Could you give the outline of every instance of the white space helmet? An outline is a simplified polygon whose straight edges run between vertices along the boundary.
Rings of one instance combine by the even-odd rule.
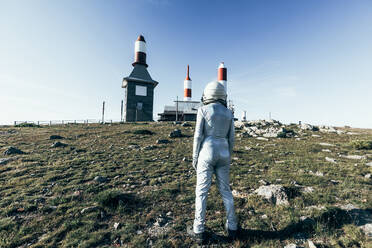
[[[205,88],[203,94],[203,100],[222,100],[226,101],[227,93],[226,95],[225,87],[220,83],[216,81],[215,81],[208,83]]]

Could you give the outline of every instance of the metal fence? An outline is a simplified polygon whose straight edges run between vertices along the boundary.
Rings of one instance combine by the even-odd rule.
[[[59,120],[39,121],[14,121],[14,125],[28,124],[43,125],[55,125],[74,124],[98,124],[103,123],[102,120],[94,119],[86,119],[84,120]],[[114,120],[110,119],[112,120],[105,120],[104,123],[119,123],[123,121],[118,120]]]

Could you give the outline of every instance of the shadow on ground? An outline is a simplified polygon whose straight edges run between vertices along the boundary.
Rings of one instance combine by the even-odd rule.
[[[259,242],[264,240],[273,239],[284,240],[293,238],[296,239],[308,239],[314,234],[316,225],[320,224],[324,226],[330,231],[341,228],[345,225],[350,224],[354,224],[357,226],[361,226],[372,222],[372,209],[359,209],[345,210],[338,208],[332,208],[315,218],[307,218],[297,223],[291,224],[281,230],[275,231],[267,231],[244,229],[240,229],[237,240],[248,242]],[[207,243],[217,243],[222,244],[231,242],[226,236],[214,233],[210,230],[206,230]]]

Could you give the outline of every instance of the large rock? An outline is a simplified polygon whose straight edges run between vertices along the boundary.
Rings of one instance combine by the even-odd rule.
[[[9,147],[6,151],[5,149],[4,154],[5,155],[19,154],[23,154],[25,153],[21,150],[15,147],[11,147],[13,146]]]
[[[189,124],[191,123],[185,122],[181,124],[181,126],[186,127],[190,127],[193,125]]]
[[[274,184],[266,186],[266,185],[261,186],[257,189],[255,191],[256,194],[264,197],[264,198],[277,205],[287,205],[289,204],[288,199],[288,197],[283,186],[279,185],[275,185]]]
[[[300,129],[304,130],[313,131],[317,131],[320,129],[315,126],[308,124],[304,123],[300,125]]]
[[[104,183],[108,181],[109,180],[105,177],[101,176],[97,176],[93,179],[97,182],[100,183]]]

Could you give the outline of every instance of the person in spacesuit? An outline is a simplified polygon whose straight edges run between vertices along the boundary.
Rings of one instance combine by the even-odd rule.
[[[215,173],[219,191],[222,197],[227,216],[225,228],[230,238],[235,238],[237,231],[237,223],[234,206],[234,202],[229,183],[229,173],[231,156],[234,144],[234,121],[232,112],[227,108],[226,99],[226,94],[224,86],[218,82],[211,82],[204,89],[202,100],[203,106],[198,109],[197,118],[194,135],[193,152],[193,165],[197,174],[195,206],[195,217],[193,226],[193,230],[188,230],[188,233],[194,236],[197,241],[202,242],[204,238],[204,229],[208,191],[211,185],[212,177]]]

